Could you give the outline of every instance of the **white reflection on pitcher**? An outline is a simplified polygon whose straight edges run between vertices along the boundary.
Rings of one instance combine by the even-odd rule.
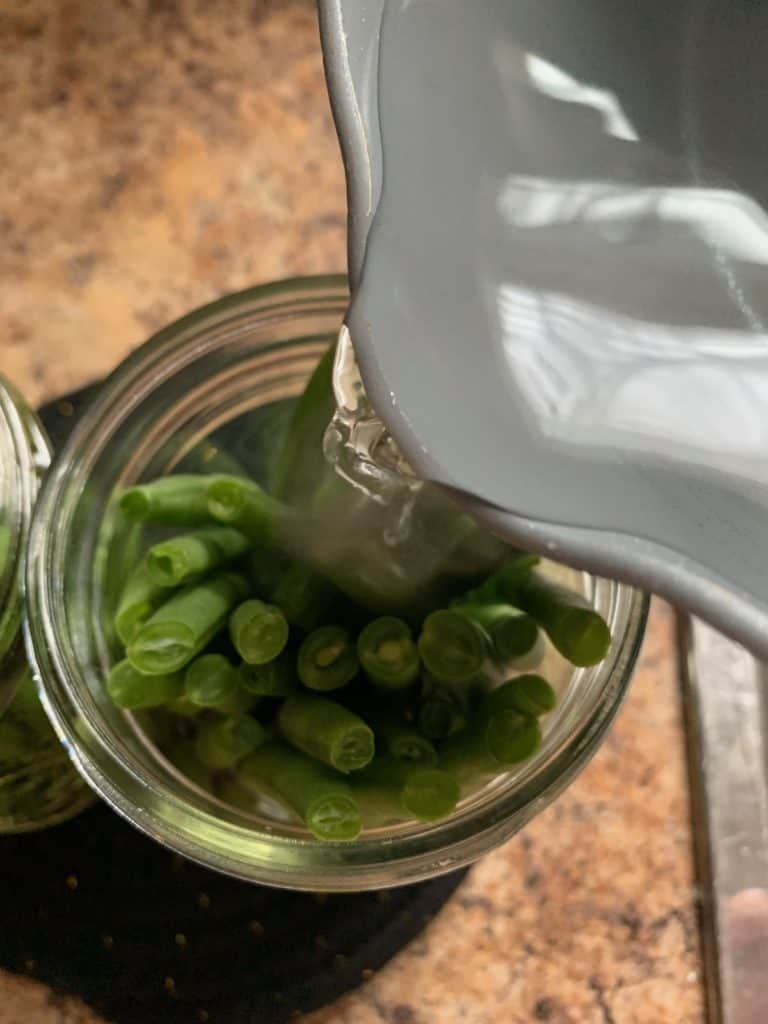
[[[638,136],[614,94],[606,90],[580,82],[553,64],[534,54],[526,54],[525,59],[525,67],[532,84],[543,94],[562,101],[590,106],[602,114],[606,132],[617,138],[634,142],[638,141]]]
[[[768,408],[768,335],[765,330],[768,297],[762,288],[758,304],[743,282],[758,284],[768,262],[768,218],[760,207],[741,195],[723,190],[651,188],[629,189],[598,183],[570,183],[520,177],[507,180],[498,197],[497,211],[502,222],[509,277],[496,285],[494,302],[510,373],[542,430],[559,440],[619,444],[689,459],[699,453],[714,467],[766,480],[765,452],[768,448],[768,422],[753,414],[756,407]],[[638,300],[645,287],[654,289],[654,322],[643,318]],[[585,259],[572,259],[581,250]]]

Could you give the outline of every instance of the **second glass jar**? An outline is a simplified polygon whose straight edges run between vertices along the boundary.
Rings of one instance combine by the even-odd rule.
[[[72,817],[93,801],[93,795],[74,769],[43,711],[25,654],[22,633],[23,607],[23,571],[33,506],[41,480],[51,460],[48,441],[38,419],[10,383],[0,378],[0,834],[36,831]]]

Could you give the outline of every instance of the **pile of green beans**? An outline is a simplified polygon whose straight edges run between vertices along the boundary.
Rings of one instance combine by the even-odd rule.
[[[451,814],[464,794],[534,755],[542,742],[542,718],[554,711],[557,696],[548,681],[527,669],[539,663],[547,643],[576,666],[594,665],[606,656],[612,638],[606,622],[582,597],[553,584],[538,570],[538,559],[495,544],[502,553],[494,570],[468,584],[449,567],[439,586],[440,604],[414,617],[413,605],[399,615],[376,615],[356,598],[366,570],[328,572],[322,564],[310,564],[296,537],[322,528],[322,516],[313,519],[312,494],[328,494],[330,470],[322,471],[321,437],[329,405],[329,358],[324,359],[299,403],[277,462],[271,492],[243,475],[176,474],[128,488],[118,497],[121,515],[150,538],[114,602],[114,630],[121,649],[105,682],[108,695],[118,707],[137,714],[160,749],[194,783],[255,814],[266,795],[322,841],[355,839],[362,830],[410,820],[433,822]],[[479,529],[468,533],[463,515],[457,542],[481,550]],[[290,474],[300,471],[313,479],[306,488]]]

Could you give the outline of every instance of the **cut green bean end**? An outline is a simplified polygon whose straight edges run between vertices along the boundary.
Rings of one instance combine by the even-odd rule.
[[[447,701],[439,699],[429,699],[423,703],[418,713],[418,720],[419,726],[425,737],[434,740],[444,739],[456,734],[462,730],[466,724],[465,716],[459,712],[455,706]]]
[[[374,684],[383,689],[394,690],[406,688],[417,679],[419,672],[419,657],[417,648],[413,641],[410,629],[404,621],[389,615],[374,620],[365,627],[360,634],[357,644],[358,657],[366,673]]]
[[[247,503],[248,485],[245,481],[222,478],[211,483],[206,492],[209,511],[214,518],[222,522],[233,522],[240,516]]]
[[[255,719],[246,714],[227,718],[209,725],[200,731],[196,740],[195,749],[200,760],[209,767],[215,769],[224,769],[232,766],[239,760],[251,753],[265,742],[267,738],[266,729]]]
[[[144,601],[128,607],[118,613],[115,618],[115,630],[122,644],[126,646],[130,644],[153,613],[154,607],[150,601]]]
[[[119,500],[119,506],[120,510],[127,519],[133,522],[143,522],[151,512],[151,502],[145,494],[140,488],[132,488],[124,492]]]
[[[188,665],[185,675],[185,694],[191,703],[200,707],[216,707],[236,697],[239,685],[236,670],[224,655],[214,653],[201,656]]]
[[[141,673],[126,659],[113,666],[106,680],[106,690],[114,704],[126,710],[137,710],[143,708],[159,707],[180,697],[183,691],[183,681],[181,676],[175,674],[151,675]]]
[[[425,767],[437,765],[438,756],[434,746],[429,739],[413,733],[394,738],[389,745],[390,753],[399,760]]]
[[[454,810],[459,800],[460,790],[458,782],[446,772],[435,769],[420,769],[410,773],[402,792],[402,804],[409,813],[418,820],[423,822],[436,821],[445,817]]]
[[[275,659],[284,649],[289,637],[289,628],[287,620],[279,608],[256,600],[246,602],[234,611],[230,619],[230,633],[233,644],[245,662],[254,665],[263,665]]]
[[[315,837],[325,841],[345,841],[354,840],[360,833],[362,826],[359,809],[353,797],[338,793],[332,793],[319,797],[310,803],[305,813],[305,823]]]
[[[341,737],[333,746],[330,753],[330,760],[333,767],[342,772],[350,772],[362,769],[372,761],[375,751],[374,734],[368,726],[361,724],[360,726],[346,729]]]
[[[536,717],[549,713],[556,707],[557,697],[553,687],[542,677],[535,674],[525,674],[510,681],[503,686],[504,692],[508,694],[506,701],[507,705],[514,708],[524,714]]]
[[[346,630],[339,627],[330,626],[317,629],[305,639],[300,648],[297,661],[298,674],[305,686],[316,691],[328,691],[343,687],[353,679],[358,669],[357,655]]]
[[[562,655],[578,667],[590,667],[602,661],[608,652],[611,642],[611,633],[607,624],[600,614],[593,610],[575,607],[563,610],[558,619],[556,634],[549,637]]]
[[[202,711],[201,707],[191,702],[185,694],[182,695],[167,704],[167,710],[177,716],[188,719],[196,718]]]
[[[538,626],[533,618],[525,614],[501,619],[490,627],[490,635],[496,655],[503,661],[510,661],[528,654],[536,645],[538,638]]]
[[[426,667],[437,679],[449,682],[464,682],[472,678],[481,668],[485,653],[485,640],[483,632],[473,622],[457,611],[443,609],[432,613],[425,619],[418,644],[419,654]]]
[[[293,666],[285,658],[281,657],[262,665],[254,665],[244,662],[239,666],[238,675],[240,685],[250,694],[267,697],[288,697],[297,691],[298,685]]]
[[[541,729],[536,718],[522,715],[513,709],[506,709],[493,715],[486,728],[486,742],[488,751],[500,765],[510,765],[519,763],[528,759],[538,750],[542,741]]]
[[[150,551],[147,556],[148,571],[153,582],[160,586],[176,586],[183,582],[189,575],[188,561],[181,550],[173,551],[169,544],[167,549],[162,551]]]
[[[146,674],[162,674],[176,671],[184,667],[193,656],[198,648],[191,630],[182,623],[163,622],[156,625],[148,624],[139,631],[128,646],[127,657],[137,670]]]

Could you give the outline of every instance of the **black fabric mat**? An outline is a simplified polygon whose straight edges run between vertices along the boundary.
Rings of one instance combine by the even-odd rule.
[[[102,805],[51,831],[3,839],[0,845],[3,913],[0,964],[79,997],[116,1024],[194,1024],[210,1020],[211,1024],[271,1024],[288,1020],[294,1012],[317,1009],[359,984],[419,933],[438,912],[460,882],[463,872],[418,885],[377,893],[318,895],[283,892],[232,880],[179,858],[139,833]]]
[[[0,966],[27,974],[61,991],[75,994],[115,1024],[217,1024],[274,1024],[331,1002],[367,978],[412,939],[435,916],[465,876],[463,871],[421,884],[383,892],[323,896],[277,891],[232,880],[177,857],[135,830],[105,806],[98,806],[65,825],[34,835],[4,838],[0,843],[0,870],[3,916],[0,938]],[[47,405],[40,413],[55,446],[61,443],[97,386]]]

